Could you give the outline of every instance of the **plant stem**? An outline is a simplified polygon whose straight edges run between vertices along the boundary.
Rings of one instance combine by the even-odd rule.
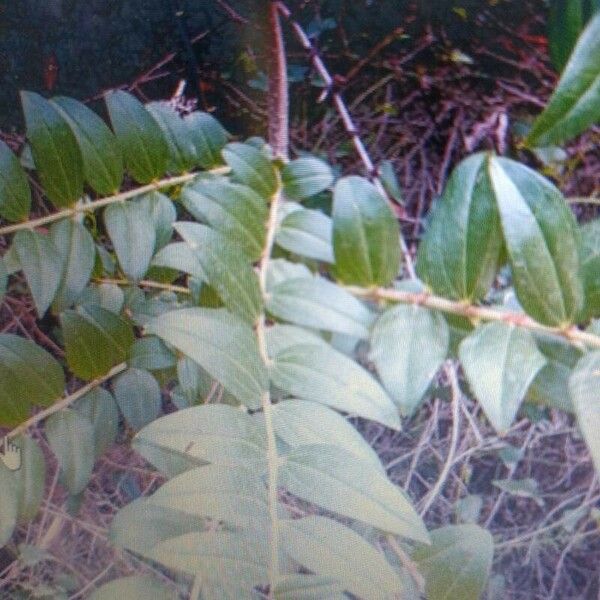
[[[268,109],[269,117],[268,121],[269,141],[275,156],[286,161],[288,157],[288,141],[289,137],[288,114],[289,108],[286,57],[283,38],[279,16],[279,10],[277,1],[270,0],[268,19],[270,36],[270,45],[268,79]]]
[[[53,414],[69,406],[89,392],[123,371],[127,368],[127,363],[120,363],[104,375],[91,381],[73,393],[59,400],[49,407],[41,411],[6,434],[6,439],[12,439]]]
[[[421,518],[426,514],[441,491],[445,483],[453,465],[459,441],[460,421],[460,409],[461,393],[455,367],[452,363],[448,363],[445,368],[446,373],[449,381],[451,391],[452,425],[450,446],[445,463],[434,486],[424,500],[420,512]]]
[[[20,230],[29,229],[31,230],[80,213],[92,212],[111,204],[124,201],[150,192],[171,187],[189,182],[198,176],[199,172],[195,172],[167,178],[139,187],[123,192],[87,203],[74,206],[46,216],[2,227],[0,227],[0,236],[16,232]],[[229,172],[229,167],[218,167],[205,173],[222,174]]]
[[[100,284],[111,284],[121,286],[137,286],[183,294],[190,295],[191,293],[190,289],[187,287],[147,280],[143,280],[136,282],[126,279],[104,278],[95,278],[92,282]]]
[[[464,317],[474,321],[495,321],[504,322],[536,332],[562,338],[573,345],[600,349],[600,336],[581,330],[575,325],[570,325],[566,327],[555,327],[542,324],[525,314],[512,312],[490,307],[474,305],[467,302],[451,300],[425,292],[417,293],[385,288],[362,288],[354,286],[347,286],[346,289],[355,296],[375,300],[382,300],[406,304],[417,305],[446,313]]]
[[[262,395],[261,401],[265,422],[267,440],[268,462],[268,500],[271,525],[271,556],[269,574],[269,600],[274,597],[275,587],[279,577],[279,533],[278,510],[278,473],[279,461],[272,415],[272,405],[270,391],[266,390]],[[271,201],[265,244],[260,260],[258,270],[259,285],[264,302],[267,298],[267,273],[275,237],[279,204],[281,199],[281,185],[277,191]],[[266,341],[266,317],[264,309],[259,316],[255,328],[260,355],[267,369],[271,362],[268,352]]]

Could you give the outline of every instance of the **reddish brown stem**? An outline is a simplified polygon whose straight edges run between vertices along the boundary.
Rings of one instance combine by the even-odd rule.
[[[288,108],[289,110],[286,58],[279,14],[278,2],[271,0],[269,7],[269,26],[270,40],[268,86],[268,110],[269,114],[268,125],[268,137],[275,156],[284,160],[288,159]]]

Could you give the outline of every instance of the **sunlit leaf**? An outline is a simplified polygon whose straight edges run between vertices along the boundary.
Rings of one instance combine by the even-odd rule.
[[[499,322],[482,325],[460,343],[459,356],[469,384],[489,420],[498,431],[506,431],[512,423],[531,382],[546,363],[546,359],[538,349],[530,332],[512,325]]]
[[[439,368],[447,355],[449,343],[449,330],[445,319],[439,314],[417,306],[396,306],[386,311],[377,321],[372,332],[370,357],[376,367],[385,387],[405,415],[411,415],[416,409]]]

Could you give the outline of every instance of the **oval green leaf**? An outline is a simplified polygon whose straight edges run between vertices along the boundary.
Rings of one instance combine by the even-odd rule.
[[[386,311],[377,321],[372,331],[370,357],[375,365],[385,387],[404,415],[408,416],[412,415],[423,398],[436,373],[445,359],[448,352],[450,335],[447,323],[441,315],[418,306],[396,306]]]
[[[64,339],[67,363],[74,374],[84,380],[90,380],[106,374],[114,366],[125,361],[128,355],[130,348],[134,341],[134,335],[132,326],[120,316],[100,307],[92,305],[63,312],[60,317]]]
[[[243,403],[253,409],[261,407],[261,394],[267,389],[268,381],[267,372],[259,354],[256,339],[250,326],[224,309],[189,308],[166,313],[149,322],[145,328],[146,333],[156,335],[188,356],[203,368]]]
[[[31,192],[26,175],[18,159],[4,142],[0,140],[0,216],[9,221],[19,221],[24,220],[28,217],[31,204]]]
[[[94,462],[94,433],[91,421],[72,409],[64,409],[48,417],[45,426],[45,431],[49,444],[59,463],[62,479],[71,494],[76,495],[83,491],[91,478]]]
[[[104,210],[104,222],[122,269],[126,276],[133,281],[138,281],[143,278],[147,271],[154,252],[156,241],[156,232],[154,223],[148,206],[140,202],[114,203]]]
[[[77,141],[82,158],[84,175],[87,182],[98,194],[105,196],[117,193],[123,180],[123,160],[115,136],[101,118],[94,112],[80,102],[68,97],[56,97],[51,100],[51,104],[57,108],[70,127]]]
[[[54,245],[51,237],[47,235],[28,230],[22,230],[17,232],[13,240],[13,247],[30,289],[40,319],[44,315],[52,302],[60,286],[64,267],[63,259]]]
[[[58,110],[48,101],[38,94],[22,91],[21,96],[27,132],[36,169],[45,192],[49,199],[58,207],[72,206],[83,194],[83,162],[76,139],[67,123]]]
[[[350,176],[339,179],[334,189],[333,212],[333,245],[335,260],[335,273],[337,278],[347,284],[366,286],[378,285],[385,286],[391,283],[399,273],[401,253],[399,242],[399,229],[397,221],[386,201],[372,184],[362,177]]]
[[[290,161],[284,167],[281,174],[284,193],[289,198],[293,200],[301,200],[314,195],[330,187],[333,182],[333,175],[330,167],[324,162],[314,157],[306,156]]]
[[[459,347],[459,357],[469,384],[487,417],[497,431],[504,432],[511,426],[529,386],[546,362],[544,355],[539,351],[531,333],[515,326],[499,322],[479,326],[475,331],[462,341]]]
[[[38,405],[47,406],[60,398],[64,392],[65,380],[63,370],[57,361],[47,352],[33,342],[12,334],[0,334],[0,424],[12,426],[17,425],[28,417],[30,407]]]
[[[528,146],[545,146],[560,144],[581,133],[600,119],[600,62],[597,58],[600,54],[600,11],[590,21],[580,37],[566,65],[560,80],[546,108],[536,120],[527,139]]]
[[[583,307],[583,286],[580,271],[579,242],[579,232],[574,218],[560,191],[547,180],[528,167],[509,159],[492,157],[489,162],[489,172],[497,202],[504,239],[511,267],[515,292],[520,303],[526,312],[541,323],[553,326],[567,326],[573,322]]]
[[[161,409],[161,393],[159,384],[153,376],[147,371],[134,368],[130,368],[115,379],[113,386],[115,398],[120,409],[129,425],[137,431],[157,418]]]
[[[167,169],[168,147],[161,130],[154,118],[134,96],[119,90],[108,93],[105,98],[111,122],[128,171],[136,181],[143,184],[148,183],[161,177]]]
[[[492,564],[494,549],[493,539],[490,533],[477,525],[466,524],[447,526],[430,532],[431,545],[418,548],[412,556],[425,579],[425,588],[427,600],[479,600],[483,593]]]
[[[53,311],[59,312],[69,307],[78,299],[90,280],[96,257],[96,250],[93,239],[87,228],[79,222],[69,219],[64,219],[53,224],[50,229],[50,237],[61,258],[63,269],[61,280],[53,302]]]
[[[262,151],[250,145],[236,142],[228,144],[222,151],[223,157],[232,170],[234,176],[237,181],[252,188],[264,199],[270,199],[274,194],[278,187],[278,182],[276,172],[272,163]]]
[[[486,155],[481,153],[467,158],[456,167],[450,176],[443,195],[434,209],[427,229],[419,247],[416,266],[419,276],[435,293],[449,298],[473,301],[483,298],[488,292],[498,269],[502,245],[502,238],[498,212],[488,172]]]

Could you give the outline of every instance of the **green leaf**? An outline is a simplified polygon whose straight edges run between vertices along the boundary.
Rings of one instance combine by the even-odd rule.
[[[430,532],[431,545],[422,547],[416,550],[413,557],[426,581],[426,595],[429,600],[453,600],[457,598],[464,600],[479,600],[484,590],[492,563],[494,548],[492,537],[488,531],[476,525],[465,524],[447,526]]]
[[[104,222],[123,271],[128,278],[134,281],[140,281],[146,273],[153,255],[156,242],[156,233],[154,223],[147,205],[133,202],[111,204],[104,210]]]
[[[120,314],[124,303],[124,291],[116,284],[103,283],[98,285],[94,284],[89,285],[83,292],[78,299],[76,304],[83,307],[90,305],[96,305],[116,314]]]
[[[529,386],[547,361],[538,349],[531,333],[518,327],[500,322],[496,322],[481,326],[461,342],[459,349],[459,357],[469,384],[489,420],[496,430],[502,432],[507,430],[513,422]]]
[[[22,91],[21,96],[28,138],[36,168],[46,195],[58,207],[72,206],[83,194],[83,163],[76,139],[66,121],[52,104],[36,93]]]
[[[47,352],[33,342],[12,334],[1,333],[0,338],[0,421],[3,425],[14,426],[25,420],[29,415],[29,407],[38,405],[48,406],[61,397],[64,391],[65,381],[63,370],[57,361]]]
[[[205,222],[210,226],[241,247],[251,260],[256,260],[260,257],[265,239],[265,226],[268,216],[268,210],[265,201],[249,187],[220,180],[202,180],[193,185],[185,187],[182,194],[182,202],[185,207],[197,220]]]
[[[161,563],[170,568],[195,576],[200,575],[203,586],[225,586],[230,590],[229,595],[213,596],[230,600],[248,597],[249,591],[257,585],[266,583],[268,579],[268,568],[270,557],[269,547],[262,536],[257,536],[255,532],[206,531],[190,533],[161,542],[147,553],[148,557]]]
[[[59,312],[69,307],[78,299],[90,280],[94,265],[96,254],[96,250],[92,236],[89,232],[81,223],[68,219],[64,219],[53,224],[50,229],[50,237],[60,257],[60,261],[63,266],[62,277],[53,304],[53,310]]]
[[[134,448],[159,469],[171,477],[192,468],[210,463],[228,466],[241,466],[263,472],[266,464],[266,439],[262,425],[256,419],[234,407],[221,404],[196,406],[175,412],[154,421],[139,432],[136,436],[133,443]]]
[[[329,518],[318,516],[310,516],[296,520],[284,520],[280,522],[280,529],[282,544],[286,552],[296,561],[315,573],[339,581],[344,589],[364,600],[391,600],[398,597],[404,597],[407,586],[381,553],[354,531]]]
[[[45,458],[37,442],[29,436],[21,436],[11,441],[21,449],[21,464],[19,469],[13,472],[16,485],[16,491],[18,502],[18,521],[25,522],[32,520],[36,516],[44,498],[46,470]]]
[[[553,336],[536,334],[536,342],[539,349],[546,358],[546,365],[540,370],[527,391],[526,401],[541,405],[560,409],[566,412],[574,413],[574,408],[570,399],[568,384],[572,370],[583,352],[567,341]]]
[[[319,337],[295,327],[279,325],[268,330],[267,335],[269,354],[272,359],[271,376],[273,384],[298,398],[323,403],[339,410],[379,422],[393,429],[400,429],[400,422],[397,409],[385,392],[369,373],[349,358],[335,350]]]
[[[113,386],[115,398],[128,424],[137,431],[155,419],[161,412],[161,393],[159,384],[149,372],[141,369],[130,368],[115,379]]]
[[[299,255],[329,263],[334,263],[332,240],[332,222],[330,218],[320,211],[300,208],[291,212],[283,219],[276,232],[276,243],[282,248]]]
[[[75,375],[86,381],[105,375],[112,367],[126,360],[129,350],[134,341],[133,329],[129,323],[119,316],[105,309],[92,305],[84,307],[79,307],[77,311],[71,310],[63,312],[60,317],[66,350],[66,357],[68,365]]]
[[[480,152],[465,159],[452,172],[442,197],[434,208],[429,225],[419,247],[416,266],[419,276],[435,293],[449,298],[473,301],[483,298],[489,291],[499,266],[502,244],[502,239],[498,211],[495,205],[495,198],[487,168],[487,156]]]
[[[266,307],[269,312],[276,317],[300,325],[323,330],[342,333],[361,338],[366,338],[369,334],[368,329],[373,321],[373,314],[356,298],[339,286],[321,277],[307,277],[286,280],[274,286],[270,291]]]
[[[169,244],[160,250],[154,257],[152,261],[152,266],[172,268],[187,273],[196,277],[202,281],[206,281],[207,277],[200,261],[196,253],[190,245],[186,242],[175,242]]]
[[[85,179],[98,194],[105,196],[118,193],[123,179],[123,160],[115,136],[101,118],[83,104],[71,98],[65,97],[56,97],[51,100],[51,104],[58,110],[66,121],[75,137],[81,154]]]
[[[113,600],[116,598],[131,600],[175,600],[177,595],[156,578],[146,575],[136,575],[117,579],[105,584],[96,590],[89,596],[89,600]]]
[[[583,287],[580,274],[579,245],[579,234],[575,220],[560,191],[548,181],[531,169],[517,162],[503,158],[492,158],[489,162],[489,171],[499,211],[504,238],[509,259],[517,298],[527,313],[540,322],[548,325],[563,327],[573,322],[583,305]]]
[[[50,236],[28,230],[21,230],[16,233],[12,243],[18,260],[27,280],[38,314],[40,318],[45,314],[56,294],[60,285],[64,266],[61,256],[54,245]]]
[[[549,50],[553,65],[560,72],[567,62],[569,57],[584,26],[583,4],[584,0],[553,0],[550,4],[550,9],[548,17],[548,34]]]
[[[94,455],[97,460],[115,441],[118,433],[119,421],[119,413],[116,402],[110,392],[103,388],[97,387],[89,392],[78,401],[73,407],[75,411],[86,418],[92,423],[94,435]]]
[[[282,170],[281,174],[284,193],[289,198],[295,200],[301,200],[314,195],[330,187],[333,182],[333,175],[330,167],[324,162],[314,157],[302,157],[287,163]]]
[[[280,579],[275,588],[274,595],[274,600],[343,600],[346,598],[343,594],[343,587],[333,578],[313,575],[299,574],[297,575],[287,575]]]
[[[107,107],[112,125],[127,168],[132,177],[138,182],[144,184],[159,178],[163,175],[167,167],[168,147],[161,130],[156,121],[138,100],[128,93],[119,90],[108,93],[105,97]]]
[[[264,199],[270,199],[275,193],[278,187],[278,182],[276,172],[273,165],[263,152],[250,145],[236,142],[227,144],[222,152],[223,157],[232,170],[234,176],[237,181],[252,188]]]
[[[250,408],[259,408],[261,404],[261,394],[268,389],[268,376],[260,356],[253,331],[247,324],[224,309],[189,308],[166,313],[154,319],[146,325],[146,333],[155,334],[194,360],[229,391]]]
[[[17,523],[18,507],[18,498],[17,485],[12,473],[0,460],[0,548],[6,545],[11,538]]]
[[[260,478],[261,473],[240,467],[209,465],[188,471],[171,479],[152,495],[148,501],[152,504],[176,510],[189,514],[204,517],[224,522],[233,526],[261,530],[269,528],[269,512],[266,486]]]
[[[578,362],[569,380],[569,388],[571,400],[575,409],[578,423],[591,455],[596,471],[600,473],[600,439],[598,435],[598,428],[600,424],[600,404],[598,400],[598,384],[600,380],[600,351],[594,351],[583,356]]]
[[[275,404],[272,409],[272,419],[277,436],[293,449],[303,446],[318,444],[334,444],[345,451],[371,464],[372,468],[383,471],[383,467],[376,453],[364,438],[348,420],[324,405],[309,401],[290,399]]]
[[[535,121],[526,141],[529,146],[546,146],[554,144],[560,144],[581,133],[600,119],[600,63],[597,58],[600,53],[600,11],[590,21],[578,40],[564,70],[560,80],[544,111]]]
[[[404,415],[409,416],[413,414],[424,396],[436,373],[447,356],[450,336],[448,326],[442,315],[415,305],[411,306],[398,305],[387,310],[377,321],[372,332],[370,358],[375,365],[385,387]]]
[[[189,129],[184,120],[172,105],[167,102],[151,102],[145,105],[146,110],[150,113],[158,124],[166,141],[168,148],[168,158],[167,167],[170,172],[181,173],[191,170],[195,166],[197,161],[196,154],[196,149],[191,137]]]
[[[215,290],[225,306],[233,313],[242,318],[249,323],[253,324],[260,313],[262,305],[262,299],[257,276],[250,263],[236,245],[229,242],[224,236],[208,227],[197,223],[179,222],[175,224],[175,229],[194,251],[206,275],[207,283]]]
[[[64,409],[53,414],[46,420],[45,431],[49,444],[59,463],[63,480],[72,496],[78,494],[84,490],[90,480],[94,464],[94,433],[91,421],[72,409]]]
[[[31,192],[26,175],[18,159],[4,142],[0,140],[0,216],[9,221],[21,221],[28,218],[31,204]]]
[[[581,274],[584,283],[585,297],[585,318],[587,319],[600,316],[600,219],[595,219],[581,226]]]
[[[374,469],[370,463],[336,446],[323,444],[297,447],[283,457],[283,463],[279,470],[280,483],[294,495],[335,513],[369,524],[383,531],[428,544],[428,534],[423,522],[402,490],[391,482],[379,469]]]
[[[161,541],[195,531],[205,529],[207,519],[194,517],[188,514],[151,504],[147,498],[141,497],[121,508],[114,517],[110,526],[110,542],[121,548],[126,548],[139,554],[143,555]]]
[[[335,272],[337,277],[346,284],[354,284],[364,286],[378,285],[385,286],[391,283],[398,274],[400,266],[399,230],[397,221],[386,201],[372,184],[362,177],[350,176],[341,179],[335,184],[332,216],[333,220],[333,246],[335,258]]]
[[[294,279],[312,276],[310,271],[303,263],[295,263],[282,259],[274,259],[269,261],[267,272],[267,291],[269,292],[277,285],[289,279]]]
[[[145,206],[149,213],[155,229],[155,251],[160,250],[170,242],[173,232],[173,225],[177,217],[176,209],[171,199],[157,191],[153,191],[133,201],[136,203]]]
[[[129,361],[129,365],[133,368],[151,370],[149,371],[167,369],[176,366],[177,360],[175,355],[159,337],[149,336],[136,340],[131,349]]]
[[[196,158],[199,165],[204,168],[208,169],[222,164],[221,150],[225,147],[228,139],[227,133],[217,120],[209,114],[201,111],[196,111],[184,117],[184,120],[195,148]]]

